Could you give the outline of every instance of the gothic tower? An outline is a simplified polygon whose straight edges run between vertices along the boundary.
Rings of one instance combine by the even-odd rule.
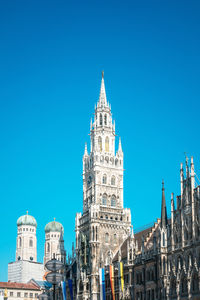
[[[37,262],[37,242],[36,233],[37,223],[34,217],[29,215],[28,216],[28,211],[27,214],[20,217],[17,221],[17,234],[16,257],[16,261],[20,260],[31,261]]]
[[[76,215],[76,240],[78,292],[78,299],[90,299],[95,300],[99,299],[98,280],[99,282],[98,273],[99,268],[110,264],[113,257],[126,237],[130,234],[131,220],[130,209],[124,209],[123,200],[123,153],[120,138],[117,153],[115,150],[115,124],[112,119],[111,108],[107,100],[104,81],[104,75],[102,72],[102,79],[99,100],[95,108],[94,121],[91,120],[90,129],[90,152],[88,152],[86,144],[83,159],[83,212]]]

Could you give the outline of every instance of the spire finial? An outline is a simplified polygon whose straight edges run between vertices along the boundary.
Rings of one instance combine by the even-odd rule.
[[[85,146],[84,155],[87,156],[88,156],[87,146],[87,142],[85,142]]]
[[[55,223],[55,219],[56,219],[55,217],[53,218],[54,220]]]
[[[28,209],[26,212],[27,216],[28,214]]]
[[[164,180],[162,180],[162,200],[161,215],[161,227],[166,227],[167,225],[167,212],[165,198],[165,191],[164,184]]]
[[[97,106],[103,107],[107,106],[107,101],[105,89],[104,76],[104,71],[102,71],[102,77],[101,84],[100,93],[99,100]]]

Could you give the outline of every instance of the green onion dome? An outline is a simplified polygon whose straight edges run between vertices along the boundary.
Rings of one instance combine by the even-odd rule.
[[[54,232],[60,232],[63,236],[64,232],[64,229],[61,223],[57,222],[54,218],[54,221],[48,223],[45,227],[45,233]]]
[[[18,218],[17,222],[17,226],[26,225],[28,225],[32,226],[37,227],[37,223],[34,217],[30,215],[29,216],[27,211],[27,214],[22,216]]]

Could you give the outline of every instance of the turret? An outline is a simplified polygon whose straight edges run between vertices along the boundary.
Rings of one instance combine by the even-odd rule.
[[[182,200],[183,191],[184,179],[183,164],[184,163],[181,163],[180,168],[180,175],[181,189],[181,202]]]
[[[123,154],[121,142],[121,138],[119,138],[119,142],[118,151],[117,152],[118,156],[123,156]]]
[[[172,251],[174,248],[174,229],[173,231],[174,227],[174,213],[175,209],[174,202],[174,195],[175,194],[171,193],[171,237]]]
[[[55,256],[56,258],[64,263],[65,263],[66,257],[66,253],[64,247],[64,241],[63,237],[64,233],[64,229],[61,223],[55,221],[55,217],[54,220],[54,221],[48,223],[45,227],[45,247],[44,264],[49,260],[50,260]]]
[[[162,228],[166,228],[167,224],[168,224],[167,217],[167,212],[165,198],[165,194],[164,181],[162,181],[162,201],[161,216],[161,226]]]
[[[16,262],[17,260],[21,260],[32,261],[37,262],[37,242],[36,233],[37,223],[34,217],[28,214],[27,210],[27,214],[20,217],[17,221],[17,236],[16,257]]]
[[[167,212],[165,198],[165,194],[164,181],[162,181],[162,197],[161,214],[161,247],[167,247],[167,236],[168,232],[167,231],[168,227]]]

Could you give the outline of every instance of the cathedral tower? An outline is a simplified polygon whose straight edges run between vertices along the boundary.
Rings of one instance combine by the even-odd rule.
[[[99,284],[98,272],[99,268],[110,264],[113,257],[126,237],[130,234],[131,220],[130,209],[124,209],[123,200],[123,153],[120,138],[117,153],[115,150],[115,122],[112,121],[111,107],[107,100],[104,79],[104,74],[102,73],[101,87],[99,99],[95,108],[94,120],[90,123],[90,150],[89,154],[86,144],[83,159],[83,212],[76,215],[76,247],[77,257],[78,299],[86,299],[90,293],[90,299],[95,300],[99,298],[99,292],[98,288]]]
[[[32,261],[37,262],[37,242],[36,233],[37,223],[34,217],[29,215],[28,216],[28,211],[27,214],[20,217],[17,221],[17,233],[16,254],[16,262],[17,260],[21,260]]]
[[[45,249],[44,260],[44,264],[45,266],[46,262],[50,260],[55,256],[55,258],[65,263],[66,257],[66,253],[64,247],[64,241],[63,237],[64,233],[64,229],[61,223],[55,221],[55,218],[54,221],[48,223],[45,227]]]

